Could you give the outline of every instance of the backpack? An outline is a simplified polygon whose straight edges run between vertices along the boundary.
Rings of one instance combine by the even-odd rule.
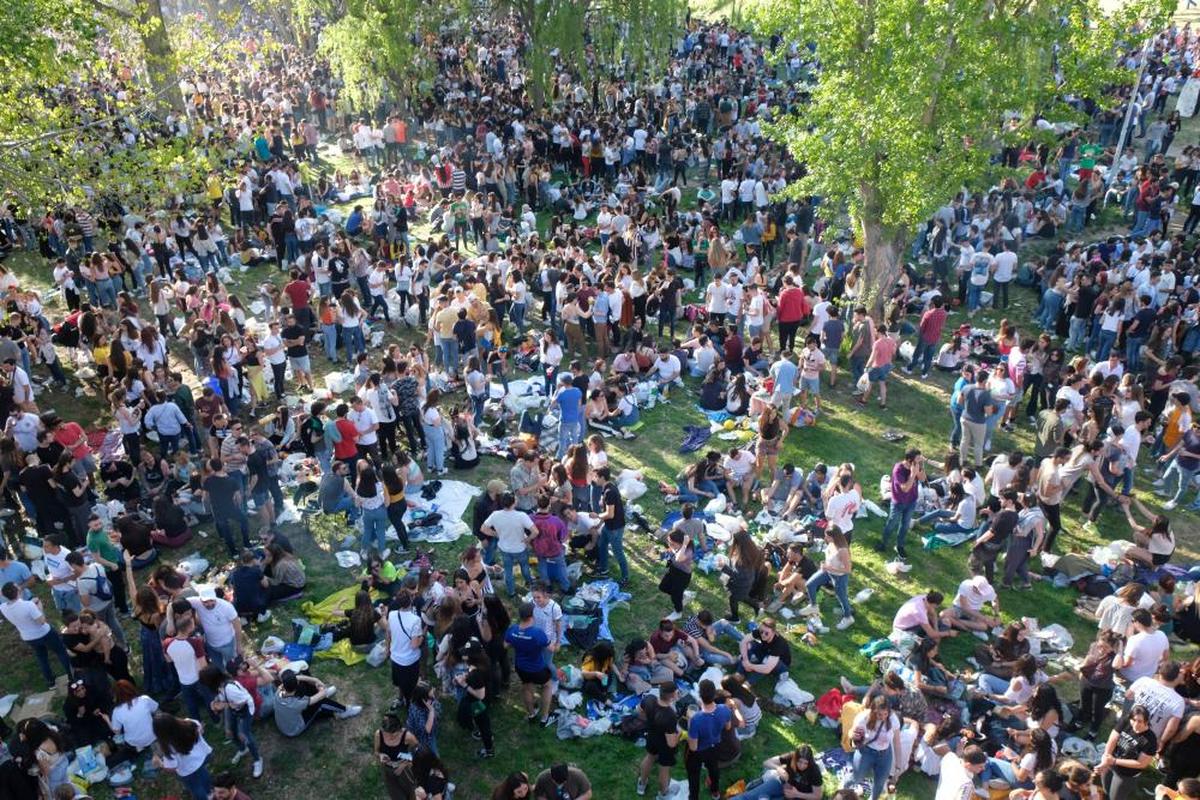
[[[86,576],[86,580],[91,580],[95,585],[94,597],[103,602],[110,602],[113,598],[113,590],[112,585],[103,570],[97,569],[94,574]]]
[[[570,615],[569,623],[565,636],[569,644],[583,651],[590,650],[599,639],[600,624],[601,620],[599,615],[584,616],[580,615]]]

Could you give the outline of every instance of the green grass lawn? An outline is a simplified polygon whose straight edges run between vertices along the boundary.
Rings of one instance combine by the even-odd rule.
[[[946,407],[950,378],[939,373],[923,381],[894,372],[887,410],[857,410],[849,396],[850,382],[844,372],[835,391],[824,387],[824,413],[815,426],[790,432],[780,457],[808,470],[817,462],[856,464],[867,498],[878,500],[877,481],[910,445],[920,447],[936,463],[947,447],[950,418]],[[283,740],[267,722],[255,730],[267,761],[263,780],[251,781],[247,764],[240,765],[248,792],[254,798],[291,798],[313,785],[335,798],[380,797],[383,784],[370,752],[372,732],[393,696],[387,670],[317,661],[315,673],[339,687],[339,700],[364,704],[366,712],[352,721],[323,723],[299,739]],[[856,522],[851,593],[870,586],[874,596],[856,607],[856,624],[845,632],[831,632],[809,647],[790,634],[795,659],[791,674],[803,688],[817,695],[836,685],[840,674],[862,684],[872,677],[871,663],[857,653],[862,643],[887,634],[896,607],[911,595],[935,587],[950,596],[967,572],[965,549],[924,552],[915,543],[909,547],[914,569],[907,575],[889,576],[870,544],[878,540],[883,520],[871,518]],[[640,751],[631,743],[612,736],[560,743],[552,731],[525,724],[517,689],[502,696],[494,712],[497,758],[480,762],[475,757],[476,743],[455,727],[452,707],[444,704],[440,747],[462,798],[483,798],[505,774],[518,769],[534,774],[562,758],[575,762],[589,773],[599,798],[631,797]],[[704,422],[691,392],[676,392],[669,403],[647,411],[636,440],[608,442],[613,466],[642,470],[651,491],[639,501],[652,523],[660,520],[666,508],[654,488],[659,480],[671,481],[686,459],[678,451],[683,425]],[[625,539],[632,572],[630,608],[613,612],[611,624],[618,646],[635,636],[647,636],[670,602],[655,590],[662,569],[658,545],[642,533],[628,532]],[[755,738],[745,743],[740,763],[727,772],[727,781],[758,776],[760,760],[804,741],[819,749],[835,744],[832,732],[801,720],[785,720],[768,713]],[[1090,639],[1094,626],[1073,614],[1074,593],[1037,582],[1032,590],[1003,593],[1004,617],[1037,616],[1043,623],[1060,622],[1072,630],[1080,653]],[[294,526],[290,533],[309,570],[309,598],[318,599],[353,582],[354,574],[338,567],[325,543]],[[1,626],[0,645],[10,652],[0,673],[0,693],[33,691],[41,685],[33,660],[8,626]],[[1101,520],[1099,536],[1086,533],[1077,522],[1078,497],[1068,502],[1058,548],[1085,551],[1104,539],[1129,538],[1125,520],[1110,510]],[[73,419],[106,423],[106,409],[95,397],[47,394],[39,402]],[[1194,560],[1200,551],[1200,530],[1193,515],[1177,512],[1175,522],[1180,561]],[[725,611],[725,593],[714,576],[696,575],[694,607]],[[249,631],[256,644],[269,634],[290,635],[289,618],[299,615],[298,603],[277,609],[272,622]],[[479,484],[508,475],[508,462],[487,456],[474,472],[449,476]],[[1036,299],[1029,290],[1016,289],[1006,316],[1030,333],[1029,321]],[[40,261],[17,255],[9,262],[27,283],[46,286],[49,270]],[[1014,435],[996,432],[995,452],[1032,448],[1031,428],[1022,424]],[[910,800],[932,796],[932,782],[910,773],[900,783],[899,797]],[[958,668],[977,642],[969,637],[949,641],[942,650],[945,663]],[[224,552],[210,529],[208,537],[194,539],[194,546],[166,556],[177,559],[198,548],[216,565]],[[232,751],[218,727],[209,727],[209,740],[218,748],[211,765],[215,772],[227,768]],[[167,777],[136,785],[139,795],[158,797],[180,794],[178,786]],[[244,291],[277,272],[262,267],[236,279],[234,288]],[[450,565],[467,540],[435,547],[437,564]],[[995,327],[1001,315],[987,311],[974,321],[979,327]],[[906,432],[907,440],[891,444],[880,437],[887,428]],[[1147,502],[1155,503],[1145,474],[1138,474],[1138,488]],[[566,649],[558,662],[577,661],[579,653]],[[832,600],[825,600],[827,625],[835,620]],[[401,329],[393,329],[386,340],[412,338]],[[322,356],[313,356],[321,372],[329,368]],[[952,315],[948,329],[962,321],[961,315]]]

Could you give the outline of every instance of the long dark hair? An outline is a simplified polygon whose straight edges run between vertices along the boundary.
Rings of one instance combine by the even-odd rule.
[[[359,470],[355,486],[355,493],[362,497],[376,497],[377,483],[376,473],[373,467],[369,465],[365,465]]]
[[[154,715],[152,726],[156,739],[163,752],[168,754],[173,752],[180,755],[190,753],[200,739],[200,732],[199,725],[192,720],[180,718],[165,712],[159,712]]]
[[[491,796],[491,800],[513,800],[515,797],[515,790],[523,786],[527,787],[531,784],[526,773],[522,772],[514,772],[507,776],[494,790]]]

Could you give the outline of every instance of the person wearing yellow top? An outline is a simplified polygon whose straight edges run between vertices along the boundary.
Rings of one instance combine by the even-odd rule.
[[[1173,450],[1179,443],[1184,433],[1190,429],[1192,420],[1190,408],[1190,396],[1183,392],[1179,392],[1172,397],[1175,407],[1168,413],[1166,422],[1163,431],[1163,445],[1166,450]]]
[[[220,176],[215,171],[210,173],[206,181],[206,194],[211,203],[215,206],[223,199],[223,188]]]

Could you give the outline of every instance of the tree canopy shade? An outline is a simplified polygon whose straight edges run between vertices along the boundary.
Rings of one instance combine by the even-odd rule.
[[[1097,0],[769,0],[759,9],[756,23],[790,41],[814,43],[818,68],[811,101],[769,127],[770,135],[783,142],[808,171],[792,190],[821,196],[823,203],[846,208],[864,244],[866,294],[877,306],[900,272],[900,253],[915,228],[964,187],[973,186],[989,173],[989,160],[1005,132],[1005,117],[1014,114],[1027,123],[1040,113],[1052,120],[1070,120],[1076,112],[1065,103],[1069,97],[1102,99],[1117,85],[1133,83],[1135,74],[1119,65],[1120,54],[1139,46],[1145,32],[1160,29],[1174,6],[1173,0],[1133,0],[1114,10],[1104,10]]]
[[[668,57],[672,41],[680,34],[687,10],[687,0],[494,0],[473,4],[468,0],[438,4],[417,0],[297,0],[300,13],[310,24],[319,25],[319,51],[342,81],[349,99],[360,108],[383,102],[393,102],[411,94],[418,82],[431,76],[435,65],[421,59],[418,43],[453,24],[473,24],[481,35],[488,34],[492,23],[513,19],[523,39],[513,43],[520,51],[532,97],[539,102],[559,68],[571,69],[584,78],[611,71],[619,64],[635,75]]]

